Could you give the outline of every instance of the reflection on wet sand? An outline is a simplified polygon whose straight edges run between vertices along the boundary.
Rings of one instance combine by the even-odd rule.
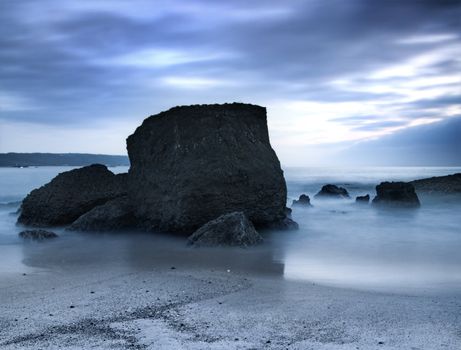
[[[251,274],[260,275],[283,276],[284,270],[284,264],[274,258],[274,251],[272,245],[266,244],[252,249],[206,248],[193,248],[186,246],[185,238],[172,237],[162,234],[153,234],[127,232],[114,234],[86,233],[85,234],[64,232],[58,240],[42,244],[32,243],[23,245],[24,263],[28,266],[53,270],[57,269],[64,270],[84,269],[96,264],[101,270],[118,267],[135,271],[143,271],[158,267],[175,268],[191,268],[240,271]]]

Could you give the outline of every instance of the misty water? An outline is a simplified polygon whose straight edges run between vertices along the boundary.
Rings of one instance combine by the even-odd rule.
[[[457,293],[461,291],[461,197],[418,194],[423,205],[418,210],[378,210],[368,205],[356,205],[353,200],[316,200],[312,197],[324,184],[331,183],[346,187],[352,198],[369,193],[373,198],[375,185],[382,181],[409,180],[461,172],[461,168],[307,168],[285,168],[288,190],[288,205],[303,192],[311,197],[313,208],[293,208],[293,218],[301,225],[298,231],[264,233],[265,241],[264,246],[248,249],[194,249],[186,247],[184,238],[160,234],[131,232],[102,234],[67,232],[61,229],[53,230],[62,236],[52,241],[40,243],[27,243],[19,239],[18,234],[23,228],[16,225],[17,211],[23,197],[33,189],[46,183],[60,172],[72,169],[68,167],[31,167],[27,168],[0,168],[0,281],[22,273],[72,273],[72,269],[99,268],[119,266],[129,270],[146,269],[155,265],[181,266],[251,272],[260,275],[270,274],[288,280],[301,280],[319,284],[358,289],[418,293]],[[128,171],[125,166],[110,169],[116,173]]]

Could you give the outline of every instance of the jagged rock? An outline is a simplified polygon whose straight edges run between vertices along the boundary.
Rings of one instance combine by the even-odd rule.
[[[293,200],[292,205],[293,206],[299,206],[308,207],[312,206],[310,202],[310,200],[309,196],[305,194],[301,194],[298,200]]]
[[[26,230],[19,233],[19,236],[22,238],[32,240],[42,240],[56,238],[59,236],[55,233],[50,231],[43,230],[37,229],[39,230]]]
[[[350,198],[349,194],[345,188],[330,184],[326,184],[328,185],[323,186],[321,190],[313,197],[317,198]]]
[[[373,205],[385,206],[406,207],[420,207],[420,202],[416,193],[413,185],[409,183],[403,182],[383,182],[376,186],[377,196],[373,200]]]
[[[243,212],[234,212],[229,214],[225,214],[205,224],[192,234],[188,239],[189,244],[195,246],[241,246],[243,247],[250,246],[262,243],[263,239],[255,229],[253,225]]]
[[[457,173],[451,175],[435,177],[427,178],[413,181],[409,182],[414,185],[414,186],[417,191],[433,193],[456,194],[461,194],[461,173]]]
[[[368,193],[367,195],[361,196],[357,196],[356,199],[356,203],[364,204],[368,204],[370,200],[370,196]]]
[[[58,175],[49,183],[39,188],[32,191],[22,202],[20,215],[18,219],[18,223],[31,226],[57,226],[70,224],[82,215],[97,206],[105,203],[110,200],[126,194],[126,174],[115,175],[103,165],[97,164],[65,172]]]
[[[127,201],[126,196],[117,198],[94,208],[81,216],[68,227],[68,230],[77,231],[115,231],[136,227],[136,220],[134,216],[134,212],[132,206]]]
[[[146,119],[127,140],[127,147],[131,165],[129,173],[129,197],[135,208],[138,224],[144,229],[183,232],[190,232],[211,220],[225,213],[243,211],[257,227],[266,227],[285,221],[286,185],[279,161],[269,142],[265,108],[253,105],[235,103],[220,105],[199,105],[176,107]]]

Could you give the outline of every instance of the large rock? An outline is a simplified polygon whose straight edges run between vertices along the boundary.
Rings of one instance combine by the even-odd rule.
[[[404,182],[383,182],[376,186],[377,196],[373,200],[374,205],[384,206],[405,207],[419,207],[420,203],[414,187],[412,184]]]
[[[23,201],[21,207],[21,212],[17,222],[25,225],[34,226],[57,226],[70,224],[82,215],[99,205],[102,205],[110,200],[126,194],[126,174],[115,175],[111,172],[103,165],[96,164],[93,165],[65,172],[58,175],[49,183],[39,188],[32,191]]]
[[[432,193],[455,194],[461,194],[461,173],[457,173],[451,175],[435,177],[417,180],[410,182],[414,186],[417,191]]]
[[[48,239],[57,238],[58,236],[56,233],[49,231],[39,229],[37,230],[26,230],[19,233],[19,237],[29,240],[35,240],[40,241]]]
[[[261,243],[263,240],[252,224],[243,212],[233,212],[233,213],[221,215],[220,217],[207,223],[201,227],[188,238],[189,244],[195,246],[242,246],[242,247],[255,245]]]
[[[346,189],[345,188],[330,184],[326,184],[328,185],[323,186],[321,190],[315,195],[315,198],[350,198],[348,193]]]
[[[121,197],[109,201],[92,209],[81,216],[68,227],[68,230],[79,231],[114,231],[132,228],[136,226],[136,220],[134,216],[134,212],[132,206],[127,201],[126,197]]]
[[[144,229],[158,229],[168,231],[191,232],[207,222],[225,213],[236,211],[243,211],[257,227],[271,226],[285,220],[286,186],[279,161],[269,142],[265,108],[253,105],[236,103],[220,105],[199,105],[176,107],[146,119],[127,140],[127,147],[131,165],[129,173],[129,189],[130,199],[134,205],[138,222]]]

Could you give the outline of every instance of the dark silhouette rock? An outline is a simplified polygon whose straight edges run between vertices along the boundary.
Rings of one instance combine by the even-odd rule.
[[[127,140],[127,147],[131,165],[129,173],[129,195],[134,207],[138,223],[143,229],[182,232],[190,232],[211,220],[225,213],[240,211],[244,212],[256,227],[268,227],[285,221],[286,185],[279,161],[269,142],[265,108],[247,104],[234,103],[221,105],[199,105],[176,107],[146,119]]]
[[[356,199],[356,203],[364,204],[368,204],[370,200],[370,196],[368,193],[367,195],[361,196],[357,196]]]
[[[243,247],[250,246],[262,243],[263,239],[255,229],[253,225],[243,212],[233,212],[233,213],[221,215],[220,217],[205,224],[192,234],[188,239],[189,244],[195,246],[239,246]]]
[[[450,175],[444,176],[434,177],[412,181],[410,183],[414,186],[417,191],[432,193],[455,194],[461,194],[461,173],[457,173]]]
[[[39,241],[47,239],[57,238],[58,236],[56,233],[49,231],[39,229],[35,230],[26,230],[19,233],[19,237],[30,240],[37,240]]]
[[[377,196],[373,200],[373,205],[378,206],[408,207],[409,208],[420,207],[420,202],[416,193],[413,185],[409,183],[403,182],[383,182],[376,187]]]
[[[309,196],[305,194],[301,194],[298,200],[293,200],[292,205],[293,206],[299,206],[308,207],[312,206],[310,202],[310,200]]]
[[[273,222],[268,225],[264,226],[265,229],[274,230],[297,230],[300,228],[299,227],[298,223],[293,220],[293,219],[289,217],[285,217],[284,219]]]
[[[49,183],[39,188],[32,191],[22,202],[20,215],[18,219],[18,223],[31,226],[57,226],[70,224],[82,215],[97,206],[105,203],[112,199],[119,197],[126,194],[126,174],[115,175],[111,172],[103,165],[96,164],[93,165],[65,172],[58,175]]]
[[[317,198],[350,198],[349,194],[345,188],[330,184],[326,184],[328,185],[323,186],[321,190],[313,197]]]
[[[81,216],[68,227],[68,230],[81,231],[115,231],[136,227],[136,220],[134,216],[134,212],[132,207],[128,202],[126,196],[124,196],[109,201],[92,209]]]
[[[293,220],[292,219],[292,209],[287,207],[285,209],[285,215],[286,215],[284,219],[277,221],[274,222],[269,225],[268,224],[265,228],[272,230],[297,230],[299,229],[299,225]]]

